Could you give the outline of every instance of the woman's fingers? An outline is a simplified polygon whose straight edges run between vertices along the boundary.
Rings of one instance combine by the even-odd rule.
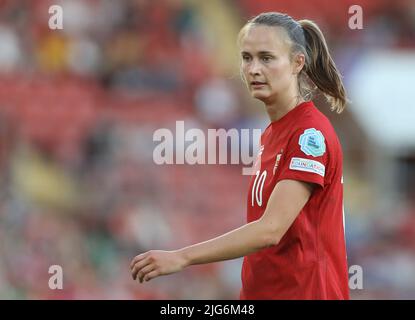
[[[142,260],[139,260],[133,267],[132,272],[132,276],[134,280],[136,280],[138,272],[143,268],[148,265],[152,263],[154,261],[150,260],[152,259],[146,258]]]
[[[130,269],[133,269],[135,264],[141,260],[146,258],[147,256],[147,252],[145,253],[143,253],[134,257],[130,264]]]
[[[154,270],[146,274],[143,279],[144,281],[148,281],[160,275],[160,271],[157,269],[158,270]]]
[[[154,270],[157,267],[153,264],[149,264],[143,268],[138,272],[138,278],[140,283],[142,283],[144,279],[145,275]]]
[[[132,261],[130,265],[132,276],[135,281],[138,278],[139,282],[148,281],[153,278],[162,275],[170,274],[179,271],[183,269],[183,262],[180,256],[173,252],[156,250],[152,250],[147,252],[143,254],[137,255]]]

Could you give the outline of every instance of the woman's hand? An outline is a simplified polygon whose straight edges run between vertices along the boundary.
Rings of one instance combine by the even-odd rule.
[[[184,269],[187,265],[186,260],[183,255],[180,251],[170,251],[152,250],[134,257],[130,265],[132,276],[134,280],[139,279],[140,283],[144,281],[148,281],[156,277],[163,275],[167,275],[173,273],[178,272]]]

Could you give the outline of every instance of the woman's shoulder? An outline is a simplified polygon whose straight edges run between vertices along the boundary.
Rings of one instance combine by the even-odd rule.
[[[327,135],[327,138],[333,137],[337,137],[335,130],[331,122],[325,114],[324,114],[313,104],[310,108],[306,108],[298,117],[292,127],[297,129],[297,131],[312,129],[322,132],[325,135]]]

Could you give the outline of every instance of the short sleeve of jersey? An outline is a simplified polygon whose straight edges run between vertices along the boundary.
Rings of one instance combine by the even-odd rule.
[[[281,162],[278,169],[279,173],[277,181],[288,179],[314,183],[324,188],[325,184],[325,179],[328,162],[328,152],[326,144],[327,142],[322,132],[315,128],[310,127],[296,130],[289,139],[288,144]]]

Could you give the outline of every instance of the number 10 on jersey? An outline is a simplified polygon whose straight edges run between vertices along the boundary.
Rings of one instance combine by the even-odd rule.
[[[258,206],[262,206],[262,193],[265,181],[267,175],[267,171],[265,169],[261,174],[260,171],[256,171],[256,176],[252,187],[251,196],[251,203],[252,207],[254,206],[255,202],[256,202]]]

